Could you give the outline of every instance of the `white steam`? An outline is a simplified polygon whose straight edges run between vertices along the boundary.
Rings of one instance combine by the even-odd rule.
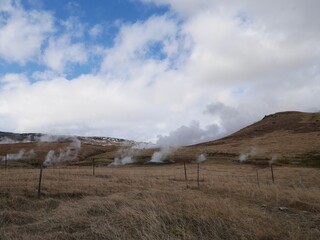
[[[76,138],[75,137],[68,147],[64,149],[60,149],[59,151],[50,150],[47,154],[44,162],[43,163],[44,166],[48,166],[53,164],[57,164],[62,162],[75,160],[77,158],[79,150],[81,149],[81,141]]]
[[[169,135],[164,136],[160,135],[159,134],[158,139],[155,146],[167,148],[170,147],[177,147],[191,145],[196,144],[202,142],[213,140],[218,133],[219,128],[216,124],[210,125],[203,127],[201,127],[199,122],[195,121],[194,121],[189,125],[191,126],[184,126],[184,125],[175,130],[170,132]]]
[[[165,148],[153,153],[151,160],[150,159],[149,163],[162,163],[173,162],[173,161],[168,159],[170,155],[170,154],[172,151],[173,150],[169,148]]]
[[[30,135],[26,136],[22,139],[24,140],[16,140],[9,137],[3,136],[5,137],[0,137],[0,144],[8,144],[23,143],[28,143],[33,142],[32,137],[33,136]]]
[[[249,157],[253,157],[253,156],[257,155],[257,148],[255,147],[251,147],[250,151],[245,153],[241,153],[239,156],[239,160],[241,163],[247,161]]]
[[[7,137],[3,137],[1,138],[0,139],[0,144],[10,144],[15,143],[17,142],[12,139]]]
[[[162,162],[166,157],[167,156],[160,151],[158,152],[153,153],[152,157],[150,161],[150,162],[155,163],[162,163]]]
[[[197,163],[201,163],[207,160],[207,158],[205,154],[201,154],[197,157],[196,162]]]
[[[274,154],[269,162],[269,165],[274,164],[274,163],[277,159],[277,156],[275,155]]]
[[[72,140],[76,139],[76,137],[73,137],[61,135],[53,135],[47,134],[43,134],[39,137],[37,137],[36,136],[35,141],[40,142],[56,142],[63,141],[71,139]]]
[[[251,122],[249,114],[243,114],[245,113],[238,110],[238,109],[232,106],[227,105],[221,102],[217,101],[206,106],[206,109],[204,113],[216,118],[220,120],[219,121],[218,125],[219,129],[218,134],[214,137],[219,138],[225,136],[236,131],[245,126],[249,123]]]
[[[248,114],[243,114],[243,112],[239,112],[236,108],[226,105],[221,102],[214,102],[214,103],[207,105],[205,111],[204,109],[203,115],[209,116],[213,119],[212,122],[208,122],[207,124],[200,124],[200,122],[195,120],[191,122],[189,126],[183,125],[172,131],[167,135],[159,135],[156,144],[159,147],[177,147],[191,145],[214,140],[225,136],[233,132],[246,125],[251,121]]]
[[[8,159],[6,160],[18,160],[22,159],[25,153],[25,150],[23,149],[18,152],[19,153],[13,154],[7,154],[6,158]]]
[[[249,154],[247,152],[246,154],[242,153],[241,153],[239,157],[239,160],[241,163],[246,161],[248,158]]]
[[[134,163],[134,161],[132,157],[130,156],[126,156],[128,157],[120,158],[116,157],[113,162],[108,165],[110,167],[120,166],[123,165],[130,164]]]
[[[249,154],[247,153],[241,153],[239,157],[239,161],[242,162],[243,162],[247,161],[248,157]]]
[[[24,151],[26,150],[22,149],[17,153],[9,153],[2,157],[2,161],[6,160],[9,161],[20,160],[33,158],[36,155],[33,149],[29,151]]]
[[[139,150],[146,149],[155,148],[158,146],[155,144],[150,142],[148,143],[141,142],[143,143],[138,143],[133,146],[132,147],[133,150]]]

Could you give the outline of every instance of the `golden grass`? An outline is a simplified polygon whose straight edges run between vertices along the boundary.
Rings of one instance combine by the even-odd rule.
[[[43,172],[42,198],[37,199],[38,169],[1,169],[0,196],[0,239],[320,239],[320,170],[311,168],[274,167],[276,181],[273,185],[269,168],[259,169],[260,187],[257,183],[256,172],[254,166],[235,164],[201,164],[200,189],[197,188],[196,164],[187,164],[188,182],[184,180],[183,164],[174,164],[163,166],[129,166],[118,168],[97,167],[95,172],[96,176],[92,177],[92,169],[88,167],[68,168],[48,167]],[[280,210],[280,206],[288,209]]]

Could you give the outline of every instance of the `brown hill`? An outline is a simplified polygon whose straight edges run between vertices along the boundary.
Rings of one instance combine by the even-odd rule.
[[[258,163],[266,163],[272,158],[279,163],[290,163],[316,166],[320,166],[320,113],[286,112],[282,112],[266,116],[262,120],[244,128],[235,133],[221,139],[179,149],[176,153],[177,159],[188,159],[193,158],[201,152],[207,153],[208,159],[215,160],[239,160],[240,157],[247,162]]]
[[[223,139],[236,138],[249,138],[261,136],[270,133],[278,131],[287,131],[293,133],[307,133],[320,132],[320,113],[305,113],[292,111],[290,112],[282,112],[265,116],[262,120],[258,122],[246,127],[231,135]]]

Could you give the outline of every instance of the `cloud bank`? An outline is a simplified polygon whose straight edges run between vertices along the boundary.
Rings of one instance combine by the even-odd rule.
[[[2,130],[20,132],[45,132],[57,134],[88,135],[100,135],[155,142],[163,146],[169,145],[174,146],[192,144],[217,138],[226,135],[271,113],[288,110],[309,111],[319,111],[320,89],[320,31],[319,1],[302,1],[293,0],[260,2],[252,1],[232,1],[225,3],[213,0],[141,0],[146,7],[169,6],[167,12],[150,16],[145,20],[126,22],[115,21],[118,31],[111,44],[87,39],[102,38],[102,33],[107,30],[103,23],[86,24],[75,16],[60,20],[53,12],[42,9],[26,10],[20,1],[3,0],[0,4],[0,64],[6,67],[0,73],[0,123]],[[78,73],[79,67],[88,71]]]

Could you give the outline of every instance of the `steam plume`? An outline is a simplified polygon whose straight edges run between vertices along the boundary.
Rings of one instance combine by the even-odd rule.
[[[274,154],[269,162],[269,165],[273,164],[277,159],[277,156],[275,155]]]
[[[247,154],[241,153],[239,157],[239,160],[241,163],[246,161],[249,155],[250,154],[245,153]]]
[[[257,153],[257,148],[255,147],[251,147],[250,151],[246,153],[241,153],[239,156],[239,160],[241,163],[247,161],[249,157],[252,157],[256,155]]]
[[[130,156],[126,156],[128,157],[120,158],[116,157],[113,162],[108,165],[110,167],[120,166],[123,165],[130,164],[134,163],[134,161],[132,157]]]
[[[191,126],[182,126],[175,130],[170,132],[169,135],[164,136],[160,135],[159,134],[158,139],[155,146],[168,148],[169,147],[176,147],[190,145],[211,140],[215,137],[217,133],[219,128],[216,124],[210,125],[203,128],[201,127],[199,122],[195,121],[194,121],[189,125]]]
[[[165,148],[153,153],[151,160],[150,159],[149,163],[164,163],[173,162],[173,161],[168,159],[171,152],[173,150],[169,148]]]
[[[201,154],[197,157],[196,162],[199,163],[206,161],[206,159],[207,159],[205,154]]]
[[[17,153],[13,153],[5,154],[7,155],[2,157],[2,161],[6,160],[5,159],[5,158],[9,161],[17,160],[28,159],[33,158],[35,155],[35,153],[33,149],[29,151],[26,152],[24,149],[22,149]]]
[[[71,161],[77,158],[79,150],[81,149],[81,141],[76,138],[74,138],[72,143],[71,141],[70,145],[65,149],[61,149],[58,151],[50,150],[47,154],[44,162],[43,163],[44,166],[48,166],[54,164],[60,163],[66,161]]]

